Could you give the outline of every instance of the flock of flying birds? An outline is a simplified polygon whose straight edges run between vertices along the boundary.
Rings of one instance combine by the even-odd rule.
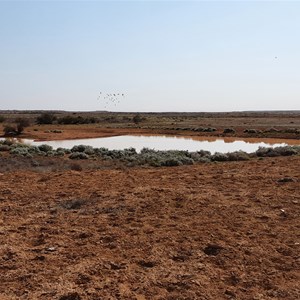
[[[122,100],[125,98],[125,94],[123,93],[106,93],[100,92],[97,98],[97,100],[103,101],[104,105],[104,108],[108,108],[110,106],[114,106],[116,107],[120,102]]]

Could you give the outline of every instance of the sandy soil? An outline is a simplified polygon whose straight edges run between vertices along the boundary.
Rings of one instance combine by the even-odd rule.
[[[300,299],[300,170],[300,156],[257,160],[165,168],[149,168],[46,172],[35,172],[23,170],[0,173],[0,299],[54,299],[67,300],[90,299],[177,299],[262,299]]]

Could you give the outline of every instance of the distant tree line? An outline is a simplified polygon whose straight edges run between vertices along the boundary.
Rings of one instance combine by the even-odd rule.
[[[44,113],[37,117],[36,122],[38,124],[51,124],[55,123],[60,124],[94,124],[99,122],[99,119],[98,119],[94,117],[89,117],[75,116],[69,115],[58,118],[53,114],[51,113]],[[145,120],[140,114],[136,114],[131,118],[126,117],[126,121],[131,121],[136,124],[137,124]],[[116,120],[115,116],[105,117],[105,121],[112,122],[116,121]],[[123,121],[125,121],[124,117],[123,116]]]
[[[65,125],[70,124],[94,124],[100,122],[100,120],[94,117],[83,117],[79,115],[78,116],[70,115],[65,116],[58,118],[52,113],[43,113],[35,119],[36,124],[61,124]],[[16,118],[13,123],[5,124],[3,127],[4,136],[15,136],[19,135],[23,132],[25,128],[29,126],[30,124],[29,120],[25,118]],[[127,122],[132,122],[138,124],[146,119],[139,114],[136,114],[132,117],[123,117],[123,121]],[[107,122],[117,122],[116,116],[111,116],[104,119]],[[3,123],[6,119],[0,115],[0,123]]]

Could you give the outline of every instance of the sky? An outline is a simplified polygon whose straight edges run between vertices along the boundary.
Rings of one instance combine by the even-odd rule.
[[[279,110],[300,110],[300,2],[296,1],[4,1],[0,1],[0,110],[4,109],[92,111],[97,110],[144,112],[176,111],[195,112],[212,111]],[[118,103],[105,103],[104,98],[97,99],[100,93],[125,93]]]

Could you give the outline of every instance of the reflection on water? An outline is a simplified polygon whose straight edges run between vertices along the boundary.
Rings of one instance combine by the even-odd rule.
[[[27,139],[23,139],[21,142],[32,145],[36,145],[47,144],[51,146],[55,149],[59,147],[67,148],[71,148],[75,145],[79,145],[81,144],[99,148],[104,147],[112,150],[114,149],[119,150],[132,147],[139,151],[143,148],[149,148],[157,150],[186,150],[191,151],[206,150],[212,152],[210,153],[220,152],[224,153],[242,150],[249,153],[254,152],[260,147],[271,147],[291,145],[300,145],[300,140],[274,139],[259,139],[255,138],[243,139],[238,139],[230,137],[221,138],[211,137],[186,137],[153,135],[149,136],[143,135],[128,135],[124,136],[119,136],[100,138],[98,138],[52,141],[35,141]]]

